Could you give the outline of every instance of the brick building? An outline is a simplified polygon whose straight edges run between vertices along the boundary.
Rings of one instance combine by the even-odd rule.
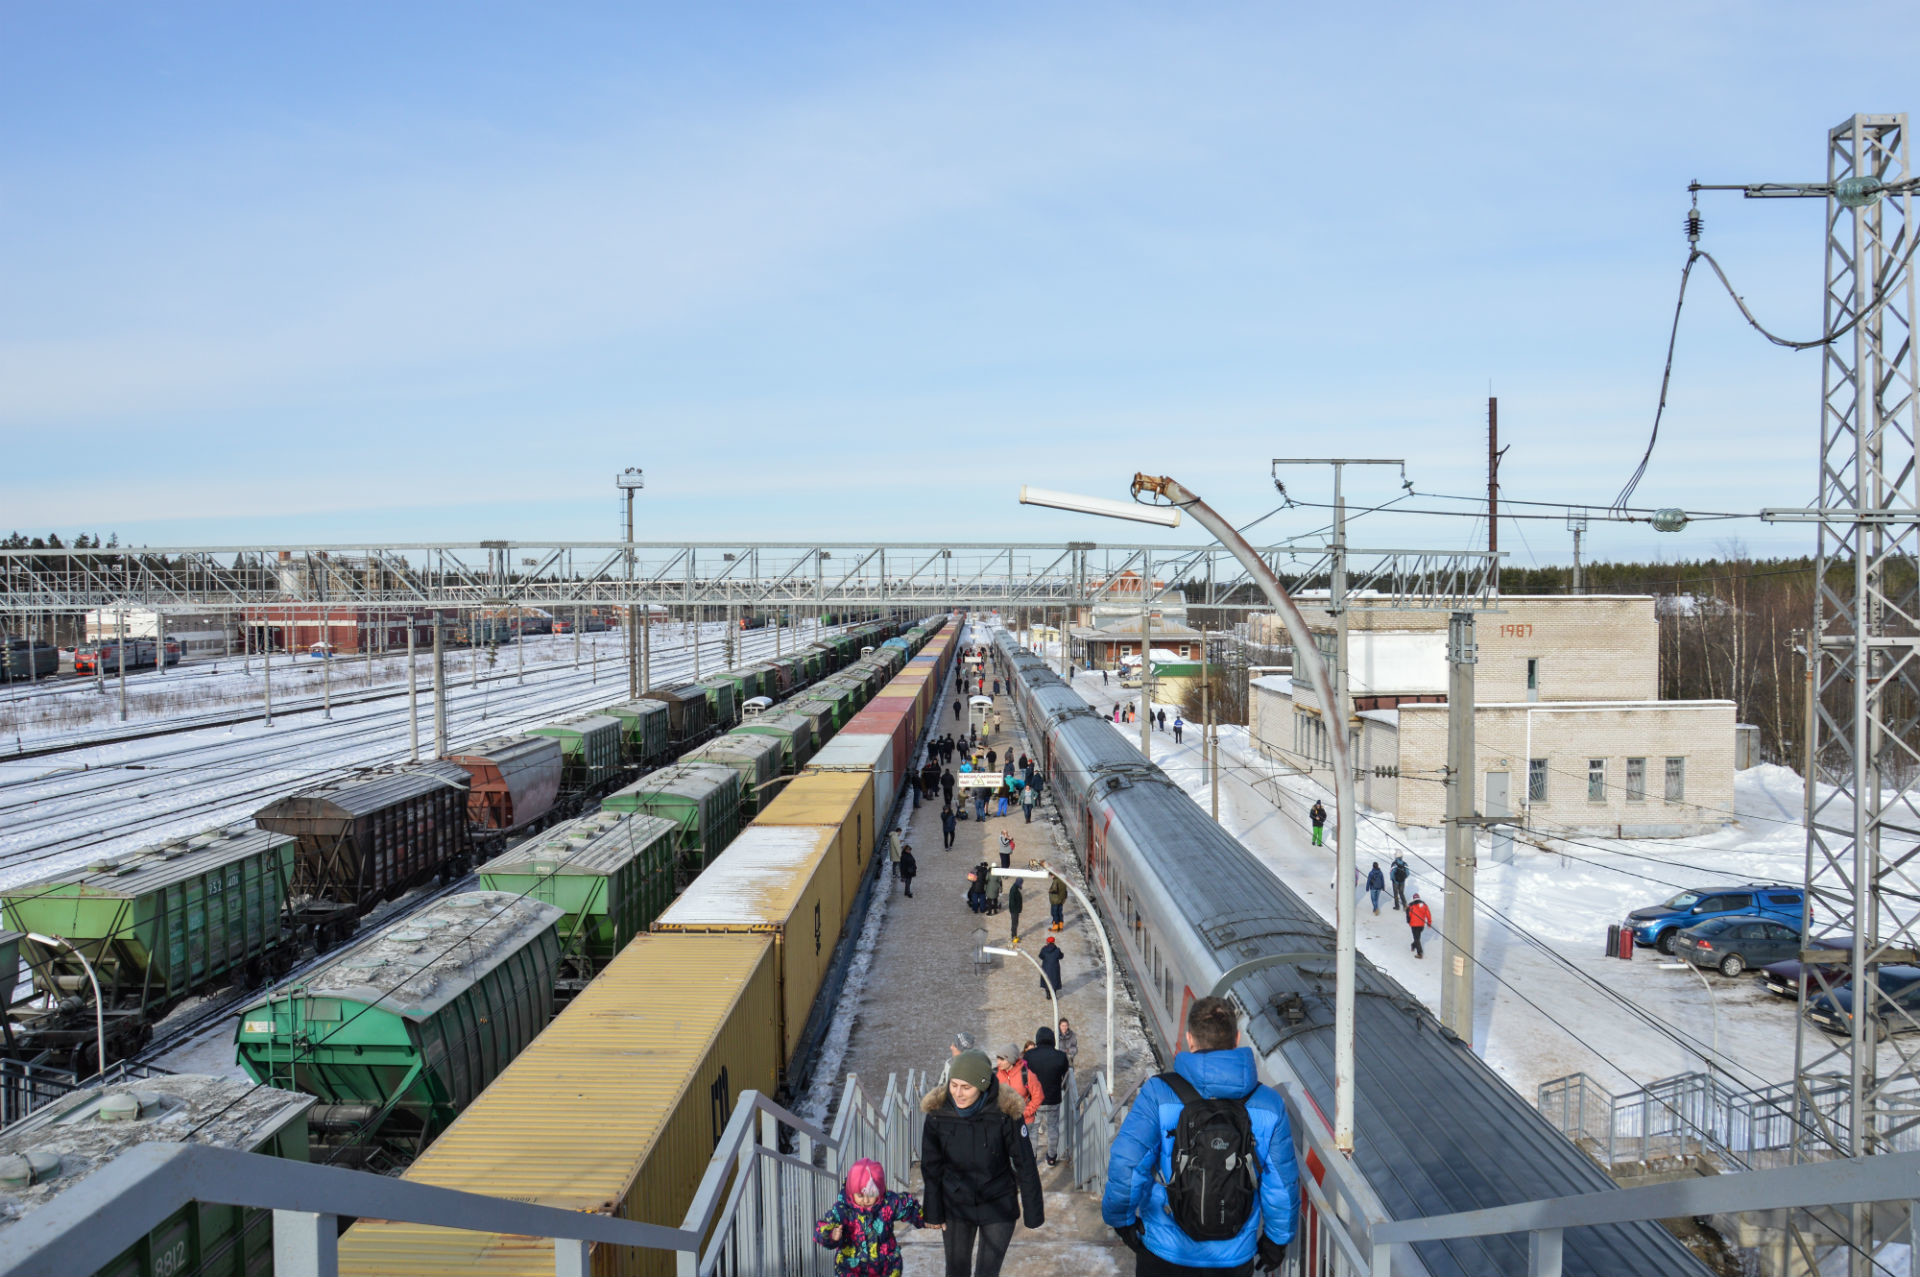
[[[1475,810],[1487,814],[1523,813],[1527,826],[1545,832],[1675,836],[1717,828],[1732,819],[1736,707],[1731,701],[1663,701],[1658,698],[1658,625],[1651,596],[1510,596],[1476,624]],[[1360,805],[1405,825],[1438,826],[1444,817],[1447,709],[1446,613],[1374,611],[1361,600],[1350,614],[1350,685],[1355,713],[1348,727]],[[1254,680],[1250,732],[1257,749],[1276,760],[1330,781],[1324,720],[1309,686],[1283,674]],[[1310,630],[1329,653],[1335,640],[1332,616],[1306,608]]]

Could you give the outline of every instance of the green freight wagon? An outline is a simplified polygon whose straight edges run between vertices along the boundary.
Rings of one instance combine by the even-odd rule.
[[[66,1189],[108,1167],[123,1153],[145,1142],[184,1142],[307,1161],[309,1097],[255,1086],[241,1079],[191,1074],[159,1074],[146,1078],[72,1092],[0,1133],[0,1221],[14,1222],[57,1201]],[[95,1277],[260,1277],[273,1271],[273,1211],[192,1201],[171,1214],[95,1273]]]
[[[655,772],[605,798],[601,810],[622,813],[645,812],[671,819],[679,828],[679,858],[677,887],[683,887],[733,840],[740,826],[740,775],[734,768],[708,763],[684,763]]]
[[[837,677],[826,681],[812,691],[813,700],[829,702],[833,707],[836,730],[844,726],[864,705],[864,698],[858,684],[849,682]]]
[[[626,763],[643,767],[657,766],[671,758],[671,712],[666,702],[649,699],[642,699],[611,707],[602,712],[622,722]]]
[[[695,686],[703,690],[708,699],[712,722],[720,733],[727,731],[739,721],[739,699],[736,694],[736,684],[730,676],[716,675],[696,680]]]
[[[637,934],[643,934],[675,895],[675,859],[680,826],[661,816],[601,811],[572,820],[488,862],[478,870],[483,887],[553,904],[565,911],[559,923],[563,972],[557,988],[564,997],[578,991]]]
[[[285,835],[247,828],[198,834],[13,887],[0,894],[0,915],[8,929],[63,938],[80,951],[23,938],[20,943],[39,993],[49,995],[56,1008],[20,1020],[39,1046],[68,1054],[67,1063],[84,1074],[97,1068],[97,1031],[87,964],[99,982],[112,1057],[128,1054],[147,1041],[152,1023],[183,998],[234,982],[256,983],[291,964],[292,947],[284,913],[295,874],[295,839]],[[59,1010],[58,1003],[76,999],[81,1010]]]
[[[807,719],[813,734],[812,747],[816,750],[834,735],[838,728],[835,704],[831,700],[817,699],[810,689],[803,699],[797,699],[780,706],[786,713]]]
[[[763,695],[764,673],[759,667],[750,666],[738,669],[723,671],[715,677],[728,680],[734,686],[734,703],[737,715],[739,706],[752,697]]]
[[[832,667],[832,654],[824,645],[816,643],[802,649],[796,654],[796,658],[801,661],[805,672],[805,678],[808,683],[814,682],[825,675]]]
[[[382,1149],[404,1156],[418,1153],[549,1023],[560,955],[559,906],[502,892],[480,891],[450,896],[395,922],[287,989],[276,991],[240,1014],[236,1035],[236,1060],[255,1082],[317,1096],[323,1102],[312,1112],[316,1147],[326,1147],[328,1161],[362,1163]]]
[[[782,744],[781,773],[794,776],[815,751],[812,721],[804,716],[788,713],[779,713],[774,715],[750,718],[729,735],[763,735],[780,740]]]
[[[771,677],[764,694],[777,700],[797,689],[805,680],[803,663],[794,658],[782,656],[768,663]]]
[[[731,767],[740,773],[743,825],[776,795],[779,787],[775,779],[781,775],[785,746],[779,738],[763,735],[730,734],[712,741],[689,753],[683,762],[709,762]]]
[[[561,785],[562,793],[582,793],[590,791],[617,778],[621,765],[624,725],[621,719],[598,715],[588,715],[530,729],[527,734],[554,738],[561,741],[564,759]]]

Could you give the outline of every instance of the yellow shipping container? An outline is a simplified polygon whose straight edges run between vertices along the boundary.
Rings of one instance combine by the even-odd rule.
[[[751,1088],[772,1095],[780,1056],[778,988],[773,941],[765,935],[639,935],[404,1174],[407,1180],[673,1227],[680,1226],[740,1092]],[[340,1273],[362,1277],[549,1277],[555,1270],[552,1243],[541,1239],[363,1219],[340,1238]],[[676,1269],[671,1253],[596,1246],[591,1265],[596,1277],[666,1277]]]
[[[775,938],[782,1003],[782,1067],[790,1061],[819,991],[842,930],[845,900],[836,826],[768,826],[756,824],[748,827],[652,925],[655,932],[731,933],[744,932],[771,934]]]
[[[804,769],[777,798],[754,819],[757,826],[825,825],[838,829],[836,843],[841,863],[843,900],[841,914],[844,919],[868,867],[876,840],[874,781],[871,772],[815,772]]]

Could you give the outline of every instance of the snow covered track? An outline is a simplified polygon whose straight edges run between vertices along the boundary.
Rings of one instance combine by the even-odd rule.
[[[78,751],[63,756],[58,766],[0,758],[0,887],[58,870],[71,863],[245,818],[268,800],[349,769],[404,762],[409,744],[404,694],[392,700],[341,708],[328,721],[315,708],[277,716],[271,729],[257,721]],[[476,687],[450,677],[447,689],[449,735],[454,743],[539,725],[586,709],[626,700],[625,670],[619,661],[603,662],[597,684],[587,662],[577,669],[565,661],[529,661],[522,686],[505,670]],[[658,686],[692,678],[694,653],[668,633],[655,635],[651,680]],[[724,668],[725,626],[712,624],[700,638],[701,673]],[[740,658],[749,661],[773,654],[774,634],[763,630],[743,633]],[[421,724],[423,756],[432,754],[430,691],[423,676]],[[780,635],[782,649],[814,639],[811,631]],[[569,645],[571,636],[558,636],[547,643]],[[510,651],[499,658],[504,666],[518,655]]]

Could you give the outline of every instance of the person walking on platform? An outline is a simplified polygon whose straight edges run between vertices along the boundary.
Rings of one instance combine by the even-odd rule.
[[[913,898],[912,886],[913,880],[917,873],[917,862],[914,858],[910,844],[903,844],[898,867],[900,877],[903,883],[906,898]]]
[[[1184,1050],[1175,1056],[1173,1071],[1147,1079],[1112,1142],[1101,1217],[1136,1254],[1136,1275],[1241,1275],[1280,1268],[1297,1228],[1300,1197],[1289,1116],[1276,1091],[1259,1082],[1252,1049],[1240,1045],[1235,1010],[1225,999],[1209,996],[1194,1001],[1187,1016]]]
[[[1076,1059],[1078,1047],[1077,1034],[1066,1017],[1062,1017],[1059,1022],[1059,1031],[1057,1039],[1058,1047],[1067,1058],[1070,1064]]]
[[[943,839],[943,850],[950,850],[954,842],[957,824],[957,819],[952,808],[948,805],[941,814],[941,824]]]
[[[1035,799],[1032,787],[1029,783],[1021,788],[1021,804],[1025,819],[1025,823],[1031,823],[1034,803]]]
[[[999,876],[989,873],[987,881],[987,911],[989,915],[997,915],[1001,907],[1001,897],[1005,880]]]
[[[1036,1160],[1023,1126],[1021,1102],[999,1086],[990,1060],[980,1051],[966,1051],[952,1060],[945,1084],[930,1091],[920,1103],[924,1115],[922,1139],[923,1214],[930,1228],[943,1228],[947,1277],[998,1277],[1018,1218],[1031,1230],[1044,1226],[1044,1200]]]
[[[890,865],[890,874],[892,878],[898,879],[900,875],[900,858],[904,843],[900,831],[896,829],[888,832],[888,853]]]
[[[962,702],[957,698],[953,703],[953,714],[956,721],[960,718],[962,710]]]
[[[1380,912],[1380,898],[1386,887],[1385,877],[1377,861],[1374,861],[1365,880],[1365,889],[1370,896],[1373,912],[1376,917]]]
[[[1409,876],[1409,869],[1402,855],[1395,855],[1389,875],[1393,892],[1393,906],[1396,911],[1404,910],[1407,902],[1406,885]]]
[[[1323,846],[1324,827],[1327,817],[1326,809],[1320,801],[1316,800],[1309,812],[1309,816],[1312,829],[1312,846]]]
[[[1103,687],[1110,685],[1109,680],[1109,674],[1107,669],[1103,668],[1101,671]]]
[[[1068,1056],[1056,1047],[1054,1031],[1043,1026],[1034,1034],[1034,1046],[1026,1051],[1023,1058],[1033,1077],[1041,1084],[1042,1096],[1037,1118],[1046,1124],[1046,1159],[1049,1166],[1057,1165],[1061,1130],[1061,1108],[1064,1097],[1064,1087],[1071,1064]],[[1030,1138],[1038,1140],[1038,1127],[1034,1125]]]
[[[1163,707],[1157,713],[1155,721],[1155,730],[1165,731],[1167,726],[1166,713]]]
[[[1174,743],[1178,744],[1182,743],[1182,736],[1184,724],[1182,716],[1176,715],[1172,727],[1172,732]]]
[[[1050,934],[1045,941],[1038,958],[1043,970],[1041,986],[1044,993],[1051,984],[1051,992],[1056,995],[1060,992],[1062,983],[1061,965],[1063,958],[1062,950],[1058,946],[1054,937]]]
[[[951,770],[943,770],[939,779],[939,784],[945,798],[950,802],[952,797],[956,781]]]
[[[1020,942],[1019,927],[1020,916],[1023,909],[1023,884],[1021,879],[1014,878],[1008,892],[1007,906],[1010,922],[1010,935],[1011,943],[1017,946]]]
[[[1016,845],[1013,839],[1007,834],[1003,832],[1000,836],[999,856],[1001,869],[1011,868],[1011,861],[1016,849]]]
[[[975,819],[983,822],[986,818],[986,790],[982,788],[973,788],[973,794],[975,805]]]
[[[997,764],[997,751],[989,747],[986,754],[987,768],[991,771]]]
[[[1051,879],[1048,890],[1048,895],[1051,917],[1050,931],[1058,932],[1064,929],[1064,907],[1069,897],[1068,887],[1060,876],[1054,875]]]
[[[1431,924],[1431,913],[1429,907],[1422,901],[1419,893],[1414,891],[1406,911],[1406,918],[1410,928],[1412,937],[1411,950],[1417,958],[1425,958],[1422,943],[1422,934],[1425,928]]]

